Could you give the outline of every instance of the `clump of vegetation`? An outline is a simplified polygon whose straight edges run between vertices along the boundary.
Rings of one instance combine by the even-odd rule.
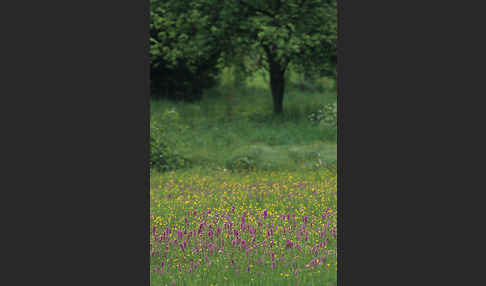
[[[318,109],[310,114],[309,114],[308,118],[312,123],[316,124],[320,124],[328,126],[337,126],[337,103],[334,103],[330,104],[321,105],[317,108]]]
[[[217,64],[221,54],[221,46],[213,44],[216,40],[210,36],[200,37],[202,31],[208,30],[218,15],[216,11],[192,9],[190,1],[170,1],[150,0],[150,61],[152,98],[169,98],[175,100],[193,101],[201,99],[204,90],[217,85],[216,75],[220,72]]]
[[[180,168],[188,165],[189,161],[182,156],[183,142],[177,139],[176,134],[184,131],[185,127],[179,122],[179,114],[174,110],[167,110],[158,117],[159,118],[152,117],[150,128],[150,168],[160,171],[166,171]]]

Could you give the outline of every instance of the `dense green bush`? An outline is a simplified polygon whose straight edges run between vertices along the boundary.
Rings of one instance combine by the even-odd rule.
[[[167,110],[158,118],[152,118],[150,124],[150,168],[160,171],[166,171],[180,168],[188,166],[189,162],[183,155],[184,143],[177,139],[179,134],[186,129],[180,122],[178,113],[173,110]]]
[[[201,18],[202,11],[187,1],[172,1],[150,0],[150,61],[152,98],[163,97],[172,99],[189,101],[201,99],[203,90],[212,87],[217,83],[216,76],[219,70],[217,66],[221,51],[221,47],[216,40],[206,37],[201,37],[200,32],[209,29],[211,23],[218,14],[208,14]]]

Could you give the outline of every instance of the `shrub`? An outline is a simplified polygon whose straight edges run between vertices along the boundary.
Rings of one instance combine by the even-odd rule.
[[[337,103],[332,103],[334,104],[330,104],[320,105],[317,110],[308,115],[308,119],[314,124],[318,125],[319,124],[326,126],[337,127]]]
[[[150,168],[160,171],[167,171],[184,167],[188,165],[189,161],[182,156],[184,146],[183,142],[179,140],[177,135],[181,133],[186,128],[179,122],[179,114],[174,110],[167,110],[158,118],[152,118],[150,125]]]

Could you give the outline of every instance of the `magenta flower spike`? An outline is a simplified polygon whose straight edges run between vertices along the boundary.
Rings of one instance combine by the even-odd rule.
[[[293,247],[293,244],[291,240],[287,240],[286,244],[286,248],[289,249]]]

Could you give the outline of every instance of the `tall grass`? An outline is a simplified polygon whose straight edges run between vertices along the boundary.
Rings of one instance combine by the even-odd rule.
[[[298,89],[294,74],[290,78],[284,99],[284,113],[278,116],[273,114],[272,98],[268,86],[268,82],[263,73],[259,72],[248,79],[241,87],[235,88],[227,84],[208,90],[200,102],[176,102],[162,99],[156,100],[151,100],[151,114],[152,118],[159,116],[164,110],[173,109],[179,113],[182,123],[189,128],[179,134],[179,138],[186,147],[183,151],[184,155],[196,165],[227,166],[229,161],[239,156],[244,156],[245,150],[251,147],[261,148],[258,157],[265,162],[272,161],[273,165],[287,169],[295,165],[296,158],[306,158],[305,154],[314,152],[319,154],[326,161],[335,160],[335,146],[337,135],[336,128],[332,128],[309,124],[308,115],[316,110],[318,105],[336,103],[336,92],[332,85],[319,91],[302,91]]]

